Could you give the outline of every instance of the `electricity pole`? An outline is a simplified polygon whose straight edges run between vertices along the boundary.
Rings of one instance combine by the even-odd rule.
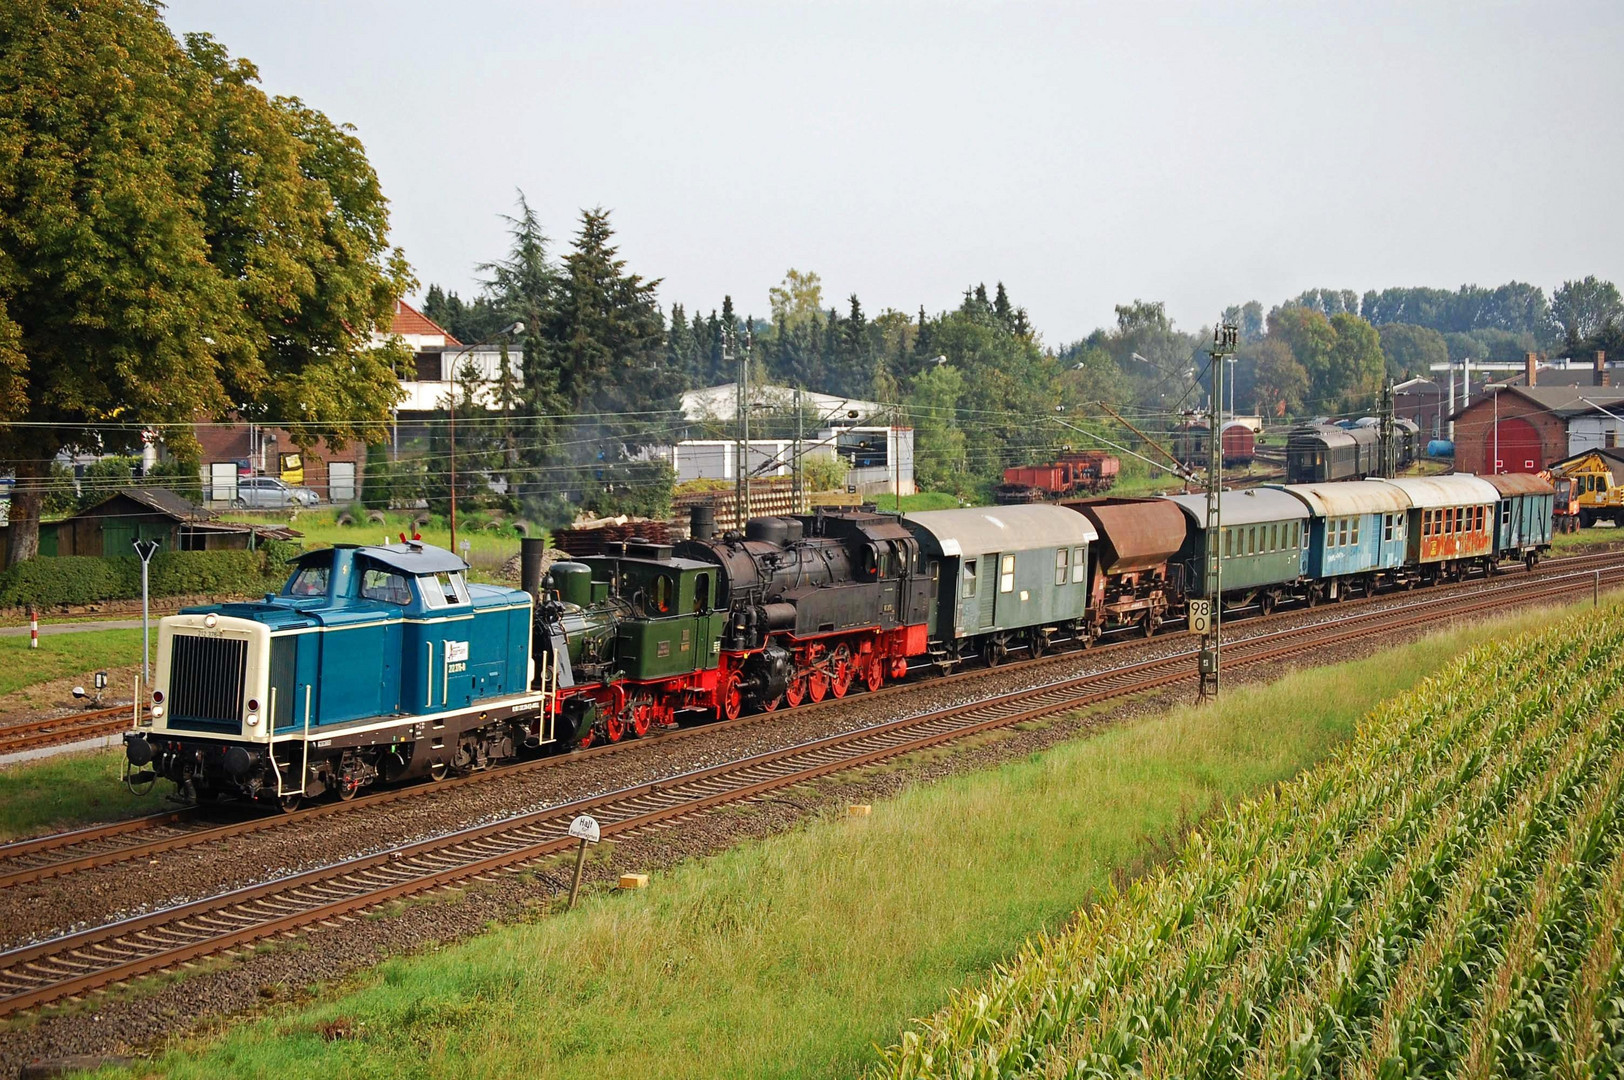
[[[1390,478],[1396,476],[1397,466],[1396,425],[1394,413],[1394,389],[1392,381],[1388,378],[1383,385],[1381,400],[1381,477]]]
[[[1206,488],[1205,604],[1207,617],[1199,628],[1203,634],[1199,657],[1200,699],[1217,698],[1220,687],[1221,559],[1222,526],[1221,515],[1222,418],[1223,412],[1223,374],[1228,358],[1235,353],[1238,341],[1238,326],[1221,322],[1215,329],[1211,354],[1211,405],[1209,419],[1209,457]],[[1191,622],[1196,624],[1199,614],[1192,603]]]
[[[804,503],[804,411],[802,399],[802,390],[798,385],[794,397],[796,417],[796,429],[794,449],[793,497],[795,514],[807,512]]]

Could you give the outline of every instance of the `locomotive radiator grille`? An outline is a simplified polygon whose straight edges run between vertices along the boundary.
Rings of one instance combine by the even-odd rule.
[[[236,639],[177,635],[173,637],[169,677],[169,727],[236,732],[240,725],[243,711],[247,658],[247,641]]]

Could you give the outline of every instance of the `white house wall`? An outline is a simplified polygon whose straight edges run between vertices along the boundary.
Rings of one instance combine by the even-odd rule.
[[[1620,445],[1620,431],[1622,426],[1617,419],[1604,415],[1583,415],[1574,417],[1568,423],[1569,456],[1587,451]]]

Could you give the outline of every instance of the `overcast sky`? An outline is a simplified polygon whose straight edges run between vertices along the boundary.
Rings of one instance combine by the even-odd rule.
[[[949,3],[643,4],[388,0],[173,0],[167,16],[177,34],[202,29],[258,65],[268,92],[295,95],[359,131],[391,201],[394,236],[423,282],[473,292],[477,264],[504,251],[503,214],[522,187],[560,249],[583,206],[609,207],[631,269],[663,280],[661,299],[710,310],[731,292],[741,313],[767,314],[767,291],[790,266],[822,275],[826,306],[856,291],[868,312],[951,308],[968,284],[1003,280],[1049,344],[1062,344],[1112,320],[1112,305],[1138,297],[1164,300],[1178,324],[1194,329],[1234,301],[1276,302],[1309,287],[1494,284],[1515,278],[1547,287],[1586,273],[1623,281],[1624,66],[1617,61],[1624,3],[977,4]]]

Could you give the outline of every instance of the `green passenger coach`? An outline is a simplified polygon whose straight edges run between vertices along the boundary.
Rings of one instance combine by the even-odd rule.
[[[931,628],[938,662],[948,666],[965,655],[979,654],[995,665],[1017,647],[1039,655],[1057,640],[1068,640],[1084,626],[1088,593],[1088,548],[1098,535],[1086,517],[1049,503],[917,512],[905,516],[904,523],[919,541],[923,556],[937,562],[939,570],[935,616]]]

